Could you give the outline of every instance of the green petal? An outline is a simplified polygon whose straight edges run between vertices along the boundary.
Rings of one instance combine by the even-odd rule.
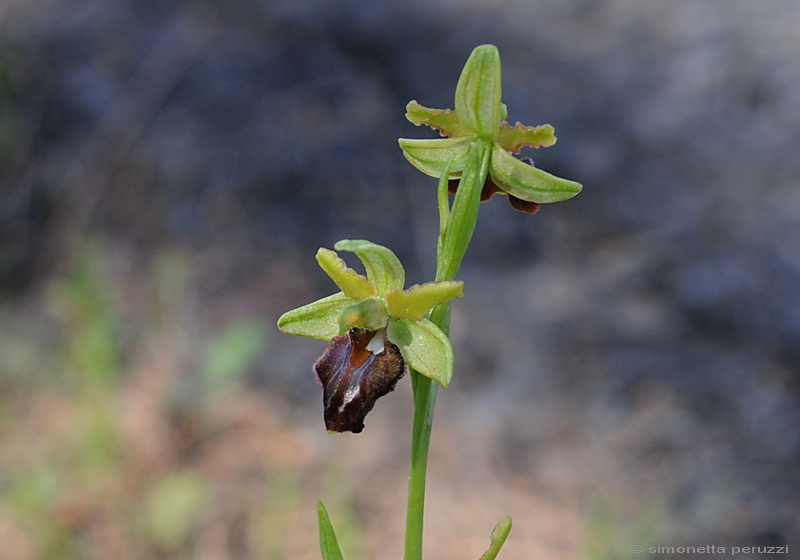
[[[385,299],[389,314],[394,318],[419,320],[431,309],[435,306],[446,301],[463,296],[463,282],[457,281],[446,281],[444,282],[430,282],[420,285],[413,286],[407,290],[393,292],[386,295]]]
[[[427,319],[416,321],[405,319],[389,320],[387,331],[387,338],[398,347],[404,359],[410,367],[447,388],[453,371],[453,350],[449,339],[437,326]]]
[[[526,126],[519,122],[513,127],[504,122],[501,126],[496,141],[500,145],[507,151],[515,153],[519,153],[522,147],[531,147],[535,148],[551,146],[556,143],[556,139],[553,127],[548,124],[537,126]]]
[[[284,333],[302,336],[328,341],[340,334],[339,323],[339,317],[344,308],[356,302],[354,300],[339,292],[283,314],[278,320],[278,329]]]
[[[369,281],[376,287],[379,295],[383,295],[389,292],[402,289],[405,284],[405,271],[397,256],[389,249],[383,246],[375,244],[365,240],[341,240],[335,244],[335,250],[354,252],[364,264]]]
[[[342,334],[351,328],[356,328],[376,331],[387,326],[388,316],[386,305],[382,299],[378,298],[369,298],[343,308],[338,318],[339,330],[338,334]]]
[[[452,158],[452,164],[450,168],[450,178],[457,178],[467,162],[467,150],[472,137],[458,137],[456,138],[428,139],[398,139],[399,144],[407,160],[419,170],[428,175],[439,178]]]
[[[482,45],[475,48],[465,64],[457,84],[455,96],[455,106],[460,122],[474,130],[482,138],[492,139],[496,137],[500,125],[502,112],[501,105],[501,66],[499,52],[494,45]]]
[[[344,260],[339,257],[336,252],[324,248],[320,248],[317,253],[316,258],[320,266],[331,278],[344,293],[348,297],[356,301],[359,301],[377,295],[377,288],[364,276],[359,274],[354,270],[347,266]]]
[[[455,111],[451,109],[434,109],[421,106],[417,101],[413,100],[407,104],[406,111],[406,118],[417,126],[424,125],[434,129],[439,130],[442,135],[453,137],[473,135],[474,131],[469,128],[464,126],[459,120]]]
[[[582,187],[579,183],[557,177],[531,166],[507,153],[503,148],[495,144],[493,148],[490,169],[491,177],[498,187],[509,194],[526,201],[541,203],[550,203],[562,201],[569,199],[581,192]]]

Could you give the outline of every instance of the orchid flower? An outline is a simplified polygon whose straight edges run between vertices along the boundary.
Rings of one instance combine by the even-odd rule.
[[[425,316],[436,305],[463,295],[463,283],[459,281],[430,282],[404,289],[405,271],[396,255],[388,248],[363,240],[343,240],[335,244],[335,249],[354,252],[365,266],[366,276],[348,267],[336,252],[321,247],[316,256],[318,263],[340,289],[337,293],[286,313],[279,318],[278,327],[282,332],[329,341],[329,345],[314,367],[324,390],[324,416],[327,429],[333,432],[362,432],[364,418],[378,398],[392,391],[409,366],[423,375],[446,387],[453,375],[453,351],[448,337]]]
[[[501,69],[499,51],[492,45],[482,45],[473,50],[464,67],[456,87],[454,104],[456,110],[427,108],[414,101],[409,102],[406,108],[406,119],[417,125],[425,125],[437,130],[447,138],[433,139],[399,139],[399,143],[407,160],[425,174],[440,178],[448,167],[451,193],[457,188],[457,181],[470,162],[469,145],[477,139],[490,146],[489,172],[482,192],[481,201],[488,200],[496,191],[509,195],[509,200],[516,209],[533,213],[541,204],[567,200],[580,192],[582,187],[579,183],[554,176],[533,166],[533,161],[527,158],[518,159],[510,154],[518,154],[523,147],[548,147],[557,142],[552,125],[526,126],[519,122],[512,126],[507,123],[507,106],[501,102]]]

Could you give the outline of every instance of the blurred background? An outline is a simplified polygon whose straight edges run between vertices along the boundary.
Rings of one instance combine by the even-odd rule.
[[[800,4],[792,0],[652,2],[626,0],[369,2],[365,0],[3,0],[0,4],[0,540],[3,559],[310,559],[318,557],[315,499],[326,502],[349,560],[401,558],[411,412],[409,382],[378,403],[361,435],[328,435],[322,424],[321,392],[310,369],[325,344],[279,334],[273,325],[280,313],[335,291],[314,261],[315,250],[343,238],[363,238],[392,247],[407,267],[410,284],[433,278],[436,235],[435,181],[410,168],[396,145],[397,137],[436,137],[404,120],[404,105],[413,98],[430,107],[450,107],[459,71],[474,45],[493,42],[500,48],[510,122],[554,124],[559,143],[531,154],[540,168],[585,184],[581,196],[530,216],[516,212],[499,196],[485,204],[461,274],[468,294],[455,304],[453,337],[457,358],[455,381],[439,398],[429,479],[427,558],[479,558],[494,524],[509,513],[516,525],[501,556],[504,560],[637,559],[630,546],[800,546]],[[686,558],[666,551],[651,558]]]

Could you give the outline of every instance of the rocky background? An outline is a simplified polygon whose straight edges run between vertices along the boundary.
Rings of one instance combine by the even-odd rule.
[[[404,121],[404,105],[413,98],[431,107],[451,107],[455,81],[472,47],[487,42],[500,47],[510,121],[554,124],[559,144],[531,154],[540,168],[585,184],[582,195],[528,217],[496,197],[484,206],[462,273],[468,294],[455,307],[456,377],[440,398],[432,457],[428,549],[431,558],[478,558],[494,523],[509,512],[517,525],[501,558],[641,558],[630,546],[800,546],[800,71],[800,5],[792,0],[658,3],[627,0],[510,1],[134,0],[5,0],[0,7],[0,385],[0,432],[7,443],[0,461],[0,542],[14,543],[10,558],[316,558],[313,499],[332,502],[353,559],[400,557],[410,403],[408,383],[377,405],[362,436],[327,436],[322,428],[319,390],[309,369],[322,343],[279,335],[272,325],[279,314],[334,290],[312,256],[341,238],[366,238],[396,250],[413,284],[433,275],[436,230],[435,183],[406,164],[395,139],[436,135]],[[98,425],[114,425],[105,472],[114,493],[97,481],[78,443],[61,462],[62,427],[80,423],[99,382],[110,405]],[[97,352],[81,359],[99,329],[109,335]],[[161,502],[190,504],[164,522]],[[30,446],[44,432],[52,445]]]

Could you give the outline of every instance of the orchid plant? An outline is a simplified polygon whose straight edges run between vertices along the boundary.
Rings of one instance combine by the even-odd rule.
[[[449,338],[451,301],[464,293],[463,283],[455,279],[474,230],[480,204],[495,194],[506,194],[513,208],[533,214],[544,204],[568,200],[581,191],[581,184],[554,176],[535,167],[530,159],[513,157],[525,147],[548,147],[556,142],[552,125],[530,127],[517,122],[513,127],[506,122],[508,109],[501,101],[501,68],[499,52],[492,44],[475,47],[464,67],[456,87],[454,109],[429,109],[412,100],[406,107],[406,116],[413,124],[430,126],[446,137],[438,139],[399,139],[399,144],[408,162],[427,175],[438,178],[439,232],[435,281],[405,288],[405,270],[395,254],[387,248],[364,240],[344,240],[334,244],[337,251],[354,252],[364,265],[366,276],[347,266],[335,251],[319,249],[317,261],[340,291],[280,316],[277,327],[284,332],[328,341],[328,346],[313,367],[323,388],[324,421],[328,432],[362,432],[365,418],[377,399],[391,392],[406,373],[410,372],[414,402],[404,560],[421,560],[426,473],[434,409],[439,386],[447,388],[453,373],[454,354]],[[324,506],[318,502],[321,547],[323,560],[343,560],[335,534]],[[511,530],[511,520],[507,517],[492,531],[490,547],[480,560],[494,560]]]

